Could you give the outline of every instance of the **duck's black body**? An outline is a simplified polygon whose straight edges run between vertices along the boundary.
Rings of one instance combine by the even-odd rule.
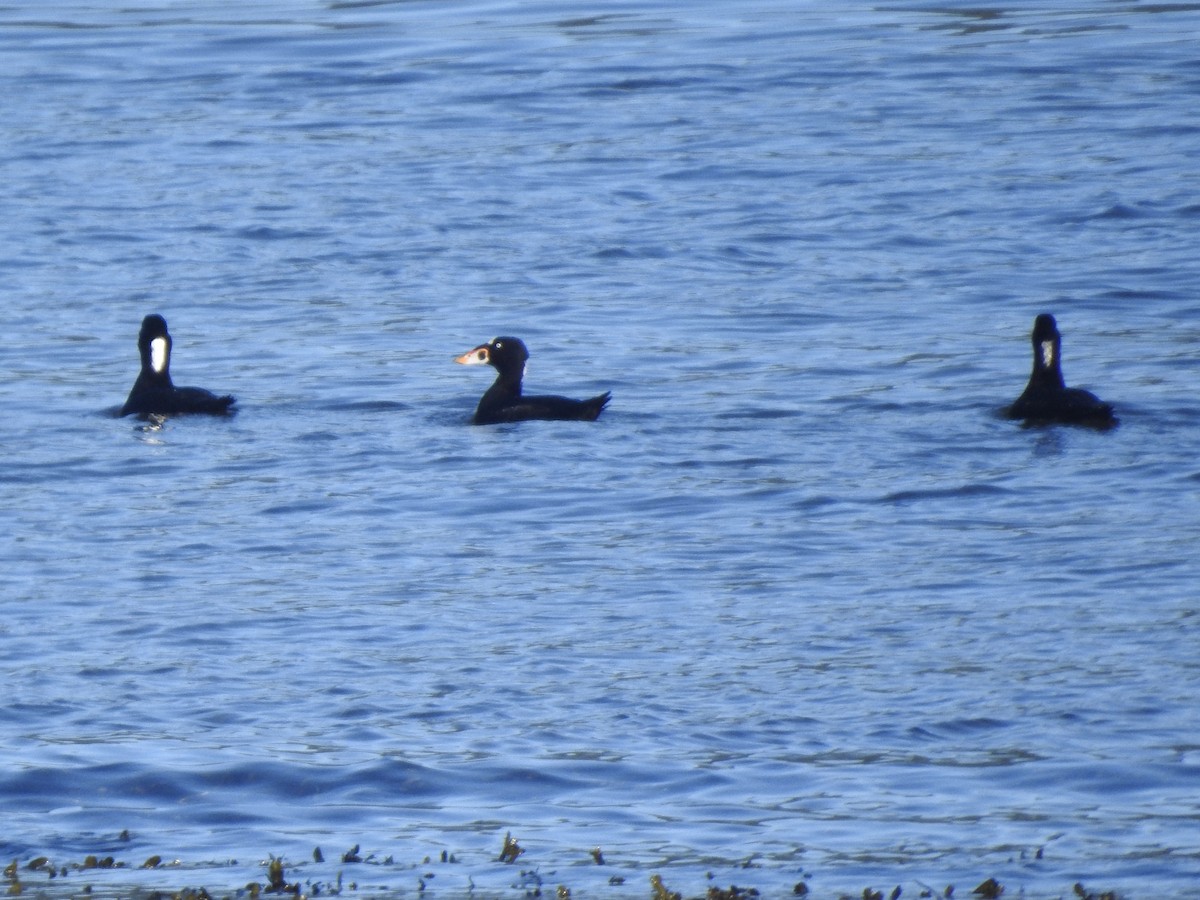
[[[134,414],[144,418],[153,415],[165,416],[195,413],[217,415],[227,415],[235,401],[234,397],[227,395],[219,396],[205,389],[192,387],[174,387],[169,370],[172,341],[165,320],[161,315],[151,314],[144,318],[139,335],[138,344],[141,361],[141,370],[119,415],[123,416]]]
[[[1066,387],[1061,368],[1061,338],[1054,316],[1045,313],[1037,316],[1032,333],[1033,357],[1033,370],[1026,389],[1007,411],[1008,418],[1027,420],[1032,423],[1058,423],[1077,424],[1100,428],[1111,427],[1117,423],[1112,406],[1086,390]]]
[[[529,354],[523,342],[516,337],[498,337],[455,358],[456,362],[467,365],[490,365],[497,370],[497,378],[480,400],[473,419],[474,424],[493,424],[531,420],[559,420],[596,421],[612,395],[606,392],[586,400],[576,400],[559,396],[527,396],[522,394],[522,379]]]

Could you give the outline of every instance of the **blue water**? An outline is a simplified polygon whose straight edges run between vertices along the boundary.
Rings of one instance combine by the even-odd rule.
[[[400,896],[524,895],[565,884],[576,898],[646,897],[651,873],[688,897],[732,883],[782,897],[802,878],[817,896],[956,885],[959,897],[989,876],[1027,897],[1071,896],[1074,882],[1132,897],[1194,897],[1200,861],[1200,674],[1198,662],[1200,158],[1198,5],[1087,0],[1050,4],[679,4],[656,2],[158,2],[124,5],[68,1],[1,7],[0,405],[7,421],[0,471],[1,860],[49,856],[59,867],[110,854],[131,868],[67,875],[61,889],[204,886],[227,895],[282,856],[289,880]],[[529,390],[615,399],[597,424],[467,425],[489,376],[451,358],[495,334],[518,334],[530,345]],[[1032,319],[1044,310],[1059,317],[1067,378],[1117,406],[1117,430],[1027,429],[997,416],[1028,378]],[[154,310],[172,324],[175,380],[239,396],[233,420],[175,419],[158,428],[111,416],[135,378],[138,323]],[[506,831],[526,850],[515,866],[497,862]],[[176,866],[136,872],[151,854]]]

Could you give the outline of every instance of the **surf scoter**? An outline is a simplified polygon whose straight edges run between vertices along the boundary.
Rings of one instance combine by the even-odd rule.
[[[1006,411],[1009,418],[1026,420],[1032,423],[1047,423],[1052,422],[1088,425],[1101,428],[1111,427],[1117,422],[1111,405],[1100,400],[1087,390],[1066,387],[1061,368],[1061,337],[1054,317],[1046,312],[1036,317],[1031,337],[1033,348],[1033,370],[1027,386],[1022,394]]]
[[[586,400],[576,400],[558,396],[527,396],[522,394],[522,380],[529,354],[525,345],[519,338],[498,337],[455,358],[455,362],[466,365],[490,365],[497,370],[497,378],[480,400],[473,419],[474,424],[491,424],[532,420],[562,420],[595,421],[609,401],[611,394],[606,392]]]
[[[159,314],[149,314],[143,320],[138,339],[138,345],[141,361],[141,370],[119,415],[124,416],[132,414],[145,418],[151,415],[173,415],[195,413],[218,415],[228,414],[236,399],[230,395],[219,396],[203,388],[173,386],[169,371],[172,342],[165,319]]]

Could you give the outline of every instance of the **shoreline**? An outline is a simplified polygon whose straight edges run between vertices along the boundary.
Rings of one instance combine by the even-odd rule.
[[[81,860],[62,862],[42,856],[11,860],[3,870],[6,896],[61,900],[119,900],[260,900],[263,896],[309,898],[349,896],[363,900],[392,900],[403,897],[435,897],[462,900],[577,900],[599,896],[612,900],[760,900],[804,897],[808,900],[891,900],[915,897],[931,900],[985,900],[1007,896],[1031,900],[1128,900],[1124,893],[1074,882],[1044,889],[986,874],[970,880],[933,886],[910,876],[847,889],[845,877],[824,878],[805,871],[787,888],[776,874],[747,868],[736,883],[707,871],[704,886],[697,890],[694,871],[608,865],[599,847],[592,850],[590,864],[580,861],[546,871],[524,860],[525,850],[507,834],[499,856],[466,864],[448,850],[415,863],[399,863],[392,857],[361,856],[357,846],[327,859],[320,847],[314,848],[311,860],[300,862],[270,855],[250,863],[232,860],[190,863],[153,854],[141,862],[91,854]]]

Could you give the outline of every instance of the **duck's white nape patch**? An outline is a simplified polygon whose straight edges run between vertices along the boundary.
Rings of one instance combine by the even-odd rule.
[[[1044,368],[1051,368],[1054,364],[1054,341],[1043,341],[1040,345],[1041,349],[1042,363]]]
[[[156,337],[150,343],[151,366],[155,372],[160,373],[166,369],[168,361],[168,340],[164,337]]]

